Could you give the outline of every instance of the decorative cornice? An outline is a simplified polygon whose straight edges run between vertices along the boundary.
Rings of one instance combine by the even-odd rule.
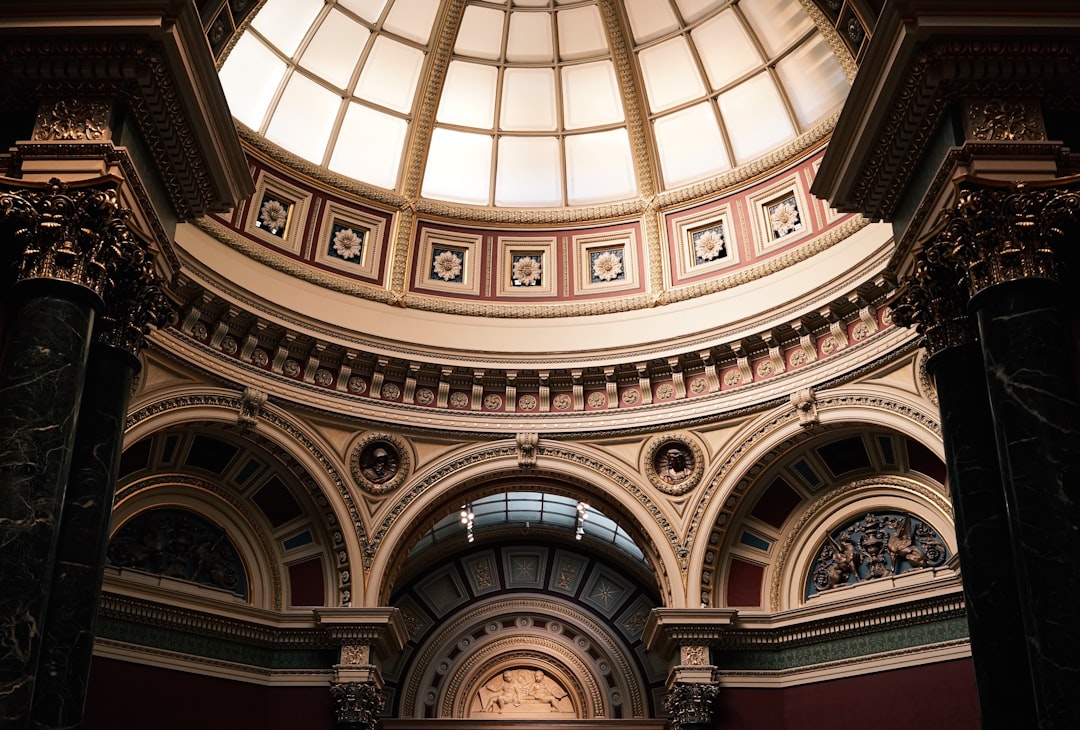
[[[1041,18],[1044,25],[1017,27],[1011,36],[1000,36],[1000,25],[1011,22],[1002,14],[964,15],[963,26],[943,23],[936,19],[949,17],[941,2],[907,3],[904,8],[887,5],[875,30],[874,36],[816,180],[812,192],[828,199],[837,210],[860,213],[874,219],[890,220],[941,121],[954,102],[975,98],[1006,100],[1041,98],[1075,98],[1080,47],[1073,37],[1076,18],[1063,22],[1072,10],[1054,15],[1031,13],[1028,18]]]
[[[194,5],[159,0],[140,14],[132,12],[130,3],[108,0],[95,4],[96,17],[101,18],[93,44],[84,41],[85,25],[73,22],[69,27],[55,21],[65,9],[54,4],[44,12],[38,3],[13,0],[5,6],[5,15],[26,25],[40,24],[48,33],[8,35],[0,41],[0,61],[6,74],[34,98],[75,100],[84,97],[119,97],[129,105],[172,203],[181,219],[229,209],[236,201],[252,192],[253,188],[205,40]],[[81,4],[72,0],[68,18],[75,15]]]

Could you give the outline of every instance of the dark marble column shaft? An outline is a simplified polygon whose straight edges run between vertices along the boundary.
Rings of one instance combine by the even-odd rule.
[[[40,651],[40,633],[45,619],[58,522],[67,481],[91,333],[98,298],[86,288],[60,280],[29,279],[16,285],[11,296],[0,382],[0,726],[8,730],[28,727],[32,693]]]
[[[111,514],[122,447],[123,433],[132,380],[140,368],[138,360],[123,349],[96,343],[91,347],[60,527],[51,590],[42,641],[41,657],[34,690],[31,726],[34,730],[76,728],[80,725],[93,649],[94,626],[101,590]]]
[[[1011,546],[1008,515],[986,382],[980,375],[984,367],[980,345],[971,343],[944,348],[930,358],[926,366],[935,379],[941,414],[942,433],[959,550],[972,653],[984,730],[1008,730],[1036,726],[1037,717],[1016,573]]]
[[[1080,711],[1080,613],[1077,607],[1080,589],[1080,461],[1080,398],[1077,394],[1070,331],[1058,305],[1061,293],[1057,284],[1046,279],[1022,279],[992,285],[976,294],[970,302],[977,321],[1008,511],[1008,516],[1038,717],[1040,730],[1075,728]]]

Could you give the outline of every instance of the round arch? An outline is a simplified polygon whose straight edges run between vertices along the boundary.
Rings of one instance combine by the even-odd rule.
[[[223,429],[230,438],[253,441],[255,446],[275,455],[287,470],[308,489],[314,502],[321,511],[321,527],[328,536],[327,545],[338,575],[330,584],[337,587],[327,596],[340,605],[362,604],[364,581],[351,579],[365,564],[366,530],[345,476],[348,470],[333,447],[322,439],[315,430],[296,422],[284,411],[271,404],[263,403],[255,421],[243,429],[239,428],[237,419],[242,403],[241,395],[232,390],[190,386],[154,392],[153,397],[139,399],[130,406],[124,438],[124,449],[145,438],[172,428],[188,429],[199,423]]]
[[[693,547],[689,560],[688,596],[700,597],[700,605],[712,605],[716,584],[715,580],[721,546],[729,541],[727,533],[735,516],[743,507],[748,495],[776,461],[829,432],[839,432],[867,426],[889,430],[919,442],[943,461],[944,454],[936,408],[906,391],[886,386],[853,385],[829,390],[813,395],[815,419],[811,425],[804,425],[805,418],[794,404],[786,404],[766,412],[746,423],[725,451],[719,454],[702,480],[707,486],[703,492],[693,529],[707,531],[708,539],[696,539],[692,530],[687,543]]]
[[[507,491],[511,480],[523,479],[534,485],[543,483],[556,492],[585,498],[610,517],[626,521],[623,526],[642,549],[656,576],[658,592],[667,606],[682,607],[685,597],[673,588],[671,577],[680,573],[678,558],[672,546],[675,537],[662,511],[628,473],[616,470],[587,448],[559,443],[557,452],[547,451],[541,439],[537,465],[525,469],[519,465],[516,446],[513,441],[496,442],[451,453],[421,471],[413,482],[402,487],[410,495],[392,507],[371,534],[375,555],[369,577],[369,595],[383,601],[388,599],[408,550],[420,536],[422,527],[458,509],[464,497]],[[391,545],[390,549],[379,549],[380,545]]]

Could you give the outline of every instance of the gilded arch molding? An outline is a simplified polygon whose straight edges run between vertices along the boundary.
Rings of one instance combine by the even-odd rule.
[[[236,494],[208,480],[185,474],[163,474],[136,481],[118,490],[114,500],[116,505],[110,534],[114,534],[120,525],[116,521],[126,522],[141,512],[159,507],[174,506],[195,510],[215,522],[225,522],[224,528],[233,527],[234,543],[249,563],[248,578],[257,577],[260,581],[252,587],[251,598],[253,605],[267,604],[275,610],[281,610],[283,602],[281,568],[272,538],[260,525],[252,511]],[[180,487],[211,495],[211,500],[223,503],[228,509],[219,508],[209,511],[204,504],[191,504],[186,500],[178,500],[161,493],[169,487]],[[264,600],[260,602],[255,600],[258,592]],[[262,585],[269,576],[269,586]]]

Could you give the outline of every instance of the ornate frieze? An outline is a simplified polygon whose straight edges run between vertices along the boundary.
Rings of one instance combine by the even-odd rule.
[[[336,720],[340,724],[356,724],[363,728],[373,728],[385,704],[384,694],[372,683],[362,682],[339,682],[331,685],[330,691],[335,703]]]
[[[33,141],[101,141],[110,137],[109,118],[112,106],[108,101],[77,99],[62,99],[40,103],[32,134]]]

